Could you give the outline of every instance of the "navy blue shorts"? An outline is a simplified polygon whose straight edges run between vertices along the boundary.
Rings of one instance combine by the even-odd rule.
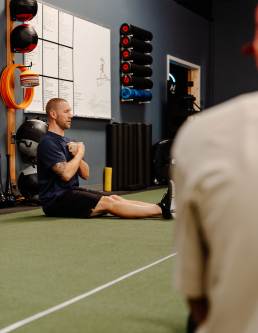
[[[64,217],[85,218],[89,218],[91,214],[93,209],[95,208],[98,203],[100,199],[104,194],[98,191],[88,190],[84,188],[79,187],[75,189],[67,190],[59,196],[51,203],[43,207],[43,211],[47,216],[58,217]]]

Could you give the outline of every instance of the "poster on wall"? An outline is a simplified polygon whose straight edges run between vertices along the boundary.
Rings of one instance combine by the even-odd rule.
[[[67,100],[72,110],[73,110],[74,106],[72,105],[74,104],[73,99],[73,88],[74,90],[73,82],[61,80],[59,80],[59,97]]]
[[[63,12],[60,11],[59,14],[59,44],[67,46],[72,48],[73,46],[73,16],[67,13]]]
[[[45,111],[45,108],[47,103],[50,99],[58,97],[58,80],[56,79],[51,78],[43,77],[43,107]]]
[[[46,40],[58,43],[58,10],[55,8],[45,5],[43,5],[43,31],[42,38]]]
[[[43,75],[45,76],[49,76],[54,78],[58,78],[58,45],[54,43],[46,41],[43,41]]]
[[[58,51],[59,59],[58,63],[59,65],[59,79],[71,80],[72,82],[73,78],[73,50],[70,48],[63,46],[60,45],[59,48],[59,53]]]

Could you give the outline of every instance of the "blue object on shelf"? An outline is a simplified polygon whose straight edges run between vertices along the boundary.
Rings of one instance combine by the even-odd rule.
[[[150,101],[152,98],[152,92],[148,90],[144,90],[128,88],[129,87],[123,87],[121,90],[121,98],[124,100],[131,100],[146,101]]]

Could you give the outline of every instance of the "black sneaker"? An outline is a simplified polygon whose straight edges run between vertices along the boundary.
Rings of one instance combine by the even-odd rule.
[[[173,219],[173,216],[171,210],[172,197],[173,193],[172,183],[170,180],[168,184],[168,189],[166,193],[164,195],[162,199],[158,205],[159,206],[160,206],[162,211],[162,215],[164,219]]]

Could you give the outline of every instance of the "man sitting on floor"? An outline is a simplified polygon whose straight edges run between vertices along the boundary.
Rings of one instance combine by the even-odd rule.
[[[57,216],[87,218],[108,213],[123,218],[144,218],[162,216],[166,219],[171,219],[172,215],[170,210],[172,198],[172,189],[170,185],[160,204],[155,204],[138,201],[127,200],[117,195],[106,195],[97,191],[88,190],[79,186],[79,176],[85,180],[89,177],[89,165],[84,161],[85,147],[82,142],[73,142],[64,135],[65,130],[71,127],[71,123],[73,115],[69,104],[65,99],[57,98],[53,98],[47,103],[46,110],[48,118],[48,132],[42,139],[38,147],[38,154],[37,158],[38,168],[39,196],[44,211],[47,216]]]

